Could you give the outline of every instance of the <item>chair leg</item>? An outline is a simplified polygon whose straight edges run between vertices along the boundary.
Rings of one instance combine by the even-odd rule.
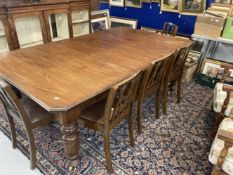
[[[220,174],[219,170],[216,170],[216,166],[214,166],[211,172],[211,175],[219,175]]]
[[[215,116],[215,126],[217,129],[224,118],[224,116],[220,113],[216,113]]]
[[[36,149],[34,137],[32,129],[27,126],[25,126],[29,142],[30,150],[30,166],[32,170],[36,168]]]
[[[113,172],[112,162],[110,150],[110,133],[109,131],[105,131],[104,134],[104,149],[107,162],[107,166],[110,173],[112,174]]]
[[[12,145],[13,149],[15,149],[17,145],[16,134],[15,126],[13,118],[9,115],[7,113],[7,119],[9,124],[11,137],[12,141]]]
[[[132,147],[135,145],[134,135],[133,124],[133,113],[132,111],[128,118],[129,133],[130,139],[130,143]]]
[[[167,84],[166,84],[163,89],[163,114],[166,115],[167,115],[167,110],[168,96],[168,88]]]
[[[142,110],[143,100],[141,99],[138,100],[137,116],[137,122],[138,130],[138,134],[142,134]]]
[[[173,91],[173,87],[175,84],[175,82],[173,80],[171,83],[170,81],[169,87],[169,91],[172,92]]]
[[[160,114],[160,91],[157,91],[155,95],[155,118],[159,118]]]
[[[181,78],[178,78],[177,83],[177,103],[179,104],[181,100]]]

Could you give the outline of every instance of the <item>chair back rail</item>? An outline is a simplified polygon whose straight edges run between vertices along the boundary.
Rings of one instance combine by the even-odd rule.
[[[180,76],[180,79],[183,72],[185,63],[189,53],[191,49],[193,44],[192,43],[190,44],[189,45],[182,48],[178,51],[178,54],[172,67],[171,73],[170,77],[171,75],[171,79],[174,76],[179,76],[174,78],[179,78]]]
[[[164,86],[164,87],[168,85],[168,83],[171,78],[172,73],[173,71],[173,67],[177,60],[179,52],[179,50],[177,50],[173,53],[175,54],[173,54],[169,57],[168,58],[166,62],[165,71],[163,76],[163,80],[162,82]]]
[[[1,84],[0,87],[0,97],[5,109],[6,109],[7,115],[11,115],[11,117],[17,117],[16,119],[19,119],[25,125],[30,125],[31,121],[30,123],[29,115],[28,117],[27,114],[23,106],[10,85],[6,83],[3,84],[5,85]],[[16,114],[13,116],[12,113]]]
[[[178,30],[178,26],[170,22],[165,22],[163,27],[162,34],[170,34],[171,36],[175,36],[176,35]]]
[[[104,114],[105,120],[104,119],[105,124],[110,124],[114,122],[123,116],[127,115],[128,114],[132,111],[133,105],[135,98],[136,93],[139,82],[140,81],[142,72],[140,71],[138,72],[129,78],[113,86],[110,90],[106,105]]]
[[[226,80],[227,76],[229,76],[231,74],[230,69],[233,69],[233,64],[226,63],[222,63],[221,66],[221,68],[225,69],[224,70],[221,81],[219,82],[224,83]]]
[[[138,88],[139,92],[138,91],[139,97],[140,98],[144,98],[145,95],[149,95],[157,86],[158,88],[160,84],[161,85],[163,78],[165,72],[167,67],[167,64],[171,55],[168,56],[168,57],[160,61],[152,63],[150,63],[146,70],[145,69],[144,73],[141,84],[140,83],[140,88]]]

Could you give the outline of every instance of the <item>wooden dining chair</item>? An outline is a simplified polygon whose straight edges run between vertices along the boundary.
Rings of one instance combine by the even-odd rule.
[[[181,95],[181,84],[182,76],[186,59],[187,59],[188,54],[192,46],[192,43],[178,50],[177,51],[178,54],[177,55],[173,62],[173,63],[170,64],[170,68],[167,70],[163,83],[163,114],[166,115],[167,113],[168,94],[168,89],[170,85],[170,89],[172,89],[172,87],[176,82],[177,88],[177,103],[180,103]]]
[[[131,146],[134,146],[133,122],[133,106],[138,85],[142,73],[140,71],[131,77],[115,85],[111,88],[109,92],[108,97],[98,102],[83,110],[79,119],[78,123],[92,129],[103,132],[104,138],[104,149],[106,157],[108,170],[113,174],[113,170],[110,149],[110,134],[111,130],[115,128],[123,119],[128,118],[129,133]]]
[[[164,80],[164,76],[166,75],[167,70],[169,70],[170,66],[173,62],[177,54],[177,52],[176,52],[159,61],[154,62],[149,65],[144,72],[142,80],[139,88],[138,89],[138,105],[137,110],[138,108],[137,115],[138,133],[141,134],[142,132],[142,126],[141,122],[142,118],[142,109],[143,101],[147,96],[155,94],[155,115],[157,119],[159,117],[160,103],[160,94],[161,86]]]
[[[162,34],[171,35],[172,36],[176,36],[177,32],[179,27],[177,25],[170,22],[165,22],[162,30]]]
[[[46,124],[50,121],[54,120],[54,115],[49,113],[46,111],[41,107],[24,95],[23,94],[21,99],[18,98],[10,85],[4,81],[0,81],[0,99],[5,109],[7,115],[7,119],[9,123],[13,148],[16,148],[17,144],[16,135],[15,124],[14,120],[16,120],[21,124],[22,124],[25,130],[26,130],[26,134],[29,142],[30,150],[30,157],[31,169],[35,169],[36,165],[36,149],[33,132],[33,129],[40,127]]]

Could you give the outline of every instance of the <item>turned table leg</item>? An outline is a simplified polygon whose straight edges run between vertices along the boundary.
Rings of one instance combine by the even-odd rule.
[[[78,133],[78,126],[76,122],[78,117],[80,113],[80,110],[75,109],[77,110],[72,110],[64,112],[61,112],[56,115],[56,117],[60,124],[60,126],[62,137],[64,152],[65,154],[63,163],[64,167],[70,169],[70,170],[74,170],[80,162],[79,152],[80,148],[79,138]]]

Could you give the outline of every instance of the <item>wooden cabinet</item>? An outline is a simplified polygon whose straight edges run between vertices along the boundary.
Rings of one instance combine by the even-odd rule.
[[[4,24],[6,20],[7,19],[3,16],[0,16],[0,53],[7,51],[9,51],[9,48],[8,41],[6,33],[7,29],[6,30],[6,25],[4,25]]]
[[[4,3],[0,2],[0,52],[16,49],[30,47],[41,44],[49,42],[53,42],[61,40],[84,35],[90,33],[90,0],[41,0],[41,2],[35,3],[25,3],[25,1],[17,0],[13,2],[13,0],[8,1]]]
[[[7,51],[12,50],[12,41],[10,33],[9,24],[9,23],[5,14],[5,11],[2,9],[0,9],[0,53]]]

